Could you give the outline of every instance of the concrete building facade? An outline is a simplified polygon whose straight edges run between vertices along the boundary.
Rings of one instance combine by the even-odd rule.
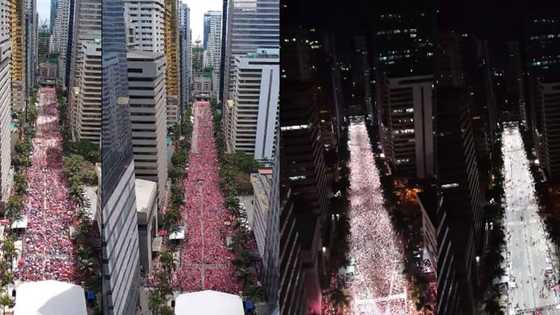
[[[164,54],[160,53],[129,51],[128,56],[128,71],[130,118],[132,130],[132,142],[134,155],[135,173],[137,178],[154,181],[157,185],[159,202],[164,202],[168,171],[167,165],[166,136],[167,132],[166,115],[165,66]]]
[[[7,202],[11,190],[13,174],[11,167],[11,103],[12,99],[11,94],[11,78],[10,74],[11,68],[11,51],[10,30],[8,26],[10,21],[10,0],[0,0],[0,24],[5,26],[0,29],[0,201]]]
[[[226,142],[228,151],[242,151],[254,156],[255,159],[263,161],[272,160],[274,149],[275,133],[278,116],[279,80],[279,51],[275,49],[262,49],[244,56],[237,56],[234,68],[234,89],[231,95],[233,102],[228,102],[225,107],[225,116]]]

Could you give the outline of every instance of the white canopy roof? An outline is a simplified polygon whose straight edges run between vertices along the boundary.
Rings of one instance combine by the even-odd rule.
[[[28,224],[28,221],[27,216],[23,215],[21,218],[14,221],[11,226],[12,229],[26,229]]]
[[[16,287],[16,301],[14,311],[14,315],[57,315],[62,314],[87,315],[86,304],[83,287],[70,283],[53,280],[45,280],[47,281],[29,282],[22,283]]]
[[[185,238],[185,230],[184,226],[180,226],[178,227],[177,227],[176,231],[174,231],[169,235],[169,239],[172,240],[181,240]]]
[[[244,310],[242,301],[240,296],[211,290],[202,291],[182,294],[176,297],[175,304],[175,315],[186,315],[190,314],[205,315],[244,315]]]

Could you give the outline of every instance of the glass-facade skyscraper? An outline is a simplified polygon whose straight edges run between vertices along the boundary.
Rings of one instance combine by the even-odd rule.
[[[139,253],[135,190],[134,184],[135,180],[128,101],[126,45],[124,17],[124,5],[122,0],[103,0],[102,17],[102,127],[101,152],[102,168],[101,191],[101,234],[103,246],[103,302],[104,314],[135,314],[138,302],[139,272]]]

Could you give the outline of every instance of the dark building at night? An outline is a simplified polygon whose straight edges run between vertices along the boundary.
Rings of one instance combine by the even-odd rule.
[[[459,36],[452,32],[441,32],[436,54],[437,71],[436,98],[435,118],[436,122],[436,176],[442,195],[441,208],[436,209],[443,213],[439,218],[446,217],[440,230],[446,230],[449,239],[439,239],[438,274],[438,314],[476,314],[475,287],[478,279],[476,257],[480,255],[484,246],[484,221],[482,209],[484,201],[480,186],[478,162],[472,126],[472,115],[470,107],[473,100],[465,84]]]
[[[560,89],[560,18],[546,15],[539,15],[529,19],[527,26],[527,54],[529,115],[529,129],[533,137],[537,153],[548,180],[556,183],[560,178]]]
[[[428,12],[419,11],[411,13],[392,13],[382,14],[377,17],[376,28],[374,40],[375,52],[376,84],[376,111],[378,119],[379,135],[385,156],[395,174],[407,178],[431,178],[434,172],[433,158],[433,41],[431,31],[431,16]]]

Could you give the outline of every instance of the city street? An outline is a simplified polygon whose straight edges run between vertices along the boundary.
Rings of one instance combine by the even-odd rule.
[[[349,283],[349,290],[351,297],[352,314],[375,315],[386,314],[398,315],[413,314],[413,304],[407,297],[407,290],[409,286],[403,274],[403,266],[402,247],[397,239],[387,210],[384,206],[383,194],[381,188],[379,171],[376,166],[365,123],[362,119],[354,118],[349,127],[350,173],[350,224],[351,228],[350,243],[350,257],[352,264],[347,269],[347,274],[350,278]]]
[[[57,102],[55,88],[41,88],[38,94],[39,98],[37,129],[33,142],[32,164],[27,171],[28,188],[25,200],[24,214],[28,220],[28,226],[23,236],[24,244],[22,258],[20,262],[19,278],[25,281],[44,280],[51,279],[63,281],[75,281],[77,276],[76,263],[74,256],[74,246],[70,236],[70,227],[73,223],[77,206],[70,201],[65,178],[63,174],[62,155],[62,138],[59,131]]]
[[[209,102],[196,102],[193,106],[193,113],[194,119],[192,143],[186,177],[184,181],[185,195],[185,205],[182,211],[183,220],[185,224],[186,238],[182,245],[180,266],[175,274],[175,285],[185,291],[215,290],[237,294],[240,289],[240,284],[235,275],[235,269],[232,263],[234,255],[226,246],[226,237],[232,235],[232,228],[229,222],[233,220],[232,216],[224,206],[224,200],[219,185],[217,152],[214,141],[211,109]]]
[[[506,238],[505,269],[509,279],[507,299],[508,303],[508,314],[532,314],[536,311],[540,311],[544,314],[559,314],[560,312],[556,307],[559,301],[557,292],[552,291],[552,287],[558,280],[557,269],[552,266],[552,259],[556,254],[551,251],[552,245],[545,234],[544,225],[538,213],[538,206],[535,194],[533,180],[529,170],[529,162],[526,156],[518,126],[513,124],[506,126],[503,135],[503,144],[502,151],[504,155],[505,198],[506,203],[505,220]]]

